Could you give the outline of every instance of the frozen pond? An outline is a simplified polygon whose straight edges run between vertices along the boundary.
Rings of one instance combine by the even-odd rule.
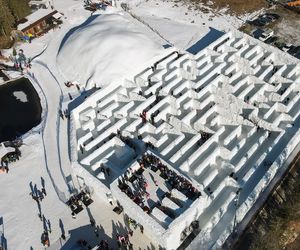
[[[31,83],[27,78],[21,78],[16,80],[0,86],[0,142],[2,141],[11,140],[27,132],[31,129],[39,124],[41,120],[41,115],[42,107],[41,109],[40,99],[37,93]]]

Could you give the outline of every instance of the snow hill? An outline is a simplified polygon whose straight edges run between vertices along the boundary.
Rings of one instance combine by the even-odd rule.
[[[95,15],[86,20],[83,24],[72,29],[66,34],[61,43],[57,56],[57,63],[65,79],[78,82],[82,84],[86,84],[87,89],[96,85],[101,86],[116,82],[120,80],[125,76],[137,71],[152,58],[160,54],[163,49],[161,45],[151,40],[145,34],[138,25],[132,22],[125,14],[118,14]]]

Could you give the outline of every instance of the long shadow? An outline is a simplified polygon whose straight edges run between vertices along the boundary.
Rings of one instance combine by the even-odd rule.
[[[156,250],[155,246],[151,243],[150,242],[150,246],[147,246],[147,250]],[[159,249],[162,249],[160,246]]]
[[[41,177],[41,184],[44,189],[45,187],[45,181],[43,177]]]
[[[43,226],[44,231],[47,232],[48,232],[47,221],[47,220],[43,214],[42,218]]]
[[[99,89],[97,88],[92,88],[92,89],[81,92],[81,94],[70,102],[67,107],[70,115],[70,112],[84,102],[86,99],[87,98],[93,94]],[[68,141],[70,142],[70,138],[71,128],[70,130],[71,125],[70,118],[68,121]],[[68,151],[69,157],[69,159],[71,159],[71,148],[69,143]]]
[[[60,217],[59,222],[59,226],[61,230],[61,235],[64,236],[65,236],[65,232],[64,225]]]
[[[95,226],[95,220],[91,212],[89,207],[86,207],[87,212],[90,220],[91,225],[94,226]]]
[[[1,243],[0,247],[2,247],[1,250],[3,247],[3,250],[8,250],[7,238],[6,240],[5,236],[4,227],[3,217],[0,217],[0,243]]]
[[[32,180],[29,184],[31,191],[32,194],[34,194],[34,190],[32,182]]]
[[[225,33],[211,27],[210,26],[210,31],[202,38],[189,48],[187,50],[189,53],[194,54],[198,53],[198,52],[206,47],[213,42],[219,38],[223,35],[225,34]]]
[[[89,24],[99,16],[101,16],[97,14],[97,15],[90,16],[87,20],[80,25],[72,28],[68,31],[62,40],[62,41],[59,47],[57,55],[58,54],[59,54],[61,49],[73,33],[77,30],[84,27],[85,26],[87,26]]]

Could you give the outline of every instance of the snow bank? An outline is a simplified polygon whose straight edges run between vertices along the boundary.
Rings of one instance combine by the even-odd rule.
[[[163,49],[159,44],[154,42],[147,37],[139,26],[133,23],[128,15],[116,14],[109,14],[100,16],[96,15],[91,17],[79,26],[72,29],[66,34],[61,43],[57,56],[57,63],[60,70],[66,79],[79,82],[81,84],[85,84],[88,89],[95,85],[100,86],[111,84],[122,80],[125,76],[132,75],[133,72],[137,72],[146,66],[153,57],[160,55]]]

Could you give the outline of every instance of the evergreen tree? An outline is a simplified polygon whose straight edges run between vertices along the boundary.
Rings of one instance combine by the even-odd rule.
[[[10,9],[15,19],[15,21],[17,21],[25,17],[29,14],[30,14],[30,8],[28,4],[28,0],[4,0],[7,1],[7,5]]]
[[[14,24],[14,20],[15,21],[11,11],[8,6],[6,0],[0,0],[0,36],[4,36],[6,37],[10,36],[10,32]]]
[[[13,47],[13,56],[15,57],[17,54],[15,47]]]

